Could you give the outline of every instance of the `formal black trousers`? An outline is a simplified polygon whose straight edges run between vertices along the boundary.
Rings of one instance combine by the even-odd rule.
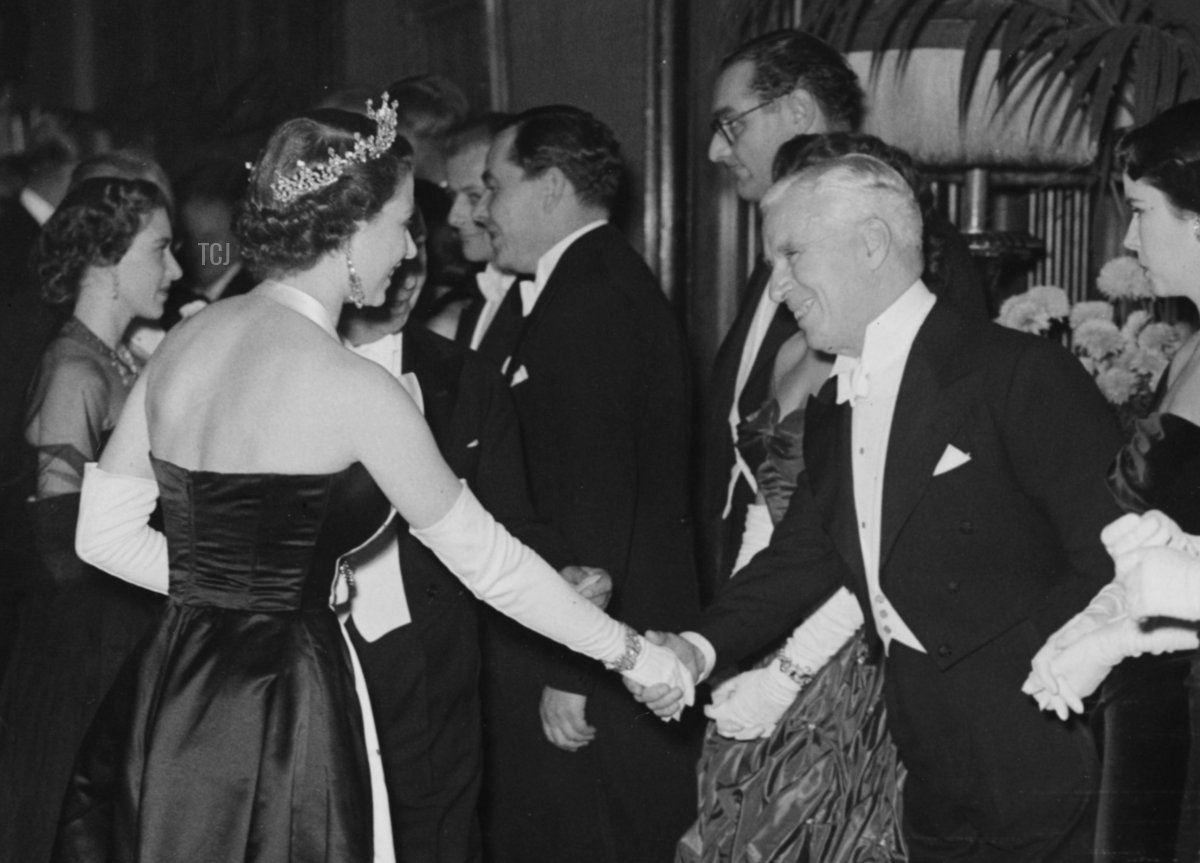
[[[1040,712],[1035,701],[1019,689],[1030,670],[1030,658],[1044,640],[1026,621],[944,670],[929,655],[892,642],[885,668],[885,691],[891,731],[908,774],[903,790],[903,832],[911,861],[1091,861],[1100,765],[1089,729],[1079,717],[1062,723],[1054,714]]]

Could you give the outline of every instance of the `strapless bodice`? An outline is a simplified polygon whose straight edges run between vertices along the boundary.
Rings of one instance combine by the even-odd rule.
[[[190,470],[156,458],[151,460],[159,484],[164,530],[169,548],[171,598],[183,604],[256,612],[283,612],[327,607],[338,556],[367,540],[389,514],[389,503],[364,468],[357,463],[333,474],[228,473]]]

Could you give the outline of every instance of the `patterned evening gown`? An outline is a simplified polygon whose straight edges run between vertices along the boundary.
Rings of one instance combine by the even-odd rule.
[[[253,863],[369,863],[372,859],[372,804],[363,715],[356,693],[353,661],[330,603],[337,556],[364,541],[385,519],[390,505],[360,464],[330,475],[237,474],[193,471],[154,459],[170,559],[169,603],[156,627],[116,680],[85,740],[63,809],[54,861],[162,863],[166,861],[247,861]]]
[[[678,863],[783,863],[788,860],[818,863],[891,863],[905,859],[899,831],[902,770],[888,732],[882,695],[882,668],[865,662],[867,648],[861,632],[842,648],[797,697],[768,738],[742,742],[721,737],[711,722],[699,768],[699,819],[677,846]],[[781,418],[779,404],[772,400],[742,425],[738,444],[748,464],[753,466],[774,524],[779,523],[802,469],[803,407]]]

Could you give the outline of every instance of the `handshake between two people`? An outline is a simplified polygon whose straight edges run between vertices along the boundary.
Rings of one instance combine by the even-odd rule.
[[[695,686],[700,676],[703,660],[696,648],[678,636],[648,631],[644,637],[629,629],[631,650],[613,669],[621,674],[627,688],[665,721],[678,720],[684,708],[695,703]],[[582,566],[567,566],[559,573],[579,594],[603,610],[611,599],[613,587],[611,576],[602,568]],[[547,731],[550,741],[562,746]],[[644,693],[649,693],[645,699],[640,696]]]
[[[1115,579],[1100,591],[1089,606],[1061,627],[1033,658],[1032,669],[1021,690],[1036,700],[1041,709],[1055,712],[1063,720],[1084,710],[1083,699],[1092,694],[1117,664],[1128,657],[1192,649],[1200,645],[1195,622],[1200,620],[1200,538],[1184,533],[1174,521],[1157,510],[1143,514],[1122,516],[1102,530],[1101,539],[1114,563]]]

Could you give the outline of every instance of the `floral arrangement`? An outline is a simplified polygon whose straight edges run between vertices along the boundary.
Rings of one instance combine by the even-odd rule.
[[[1107,400],[1114,405],[1126,420],[1145,415],[1161,376],[1167,368],[1171,358],[1188,334],[1181,327],[1153,320],[1153,293],[1143,268],[1133,257],[1121,256],[1107,262],[1097,276],[1096,287],[1106,300],[1081,301],[1072,305],[1064,289],[1047,285],[1031,287],[1027,292],[1007,299],[1001,306],[997,322],[1014,329],[1041,335],[1064,337],[1068,345],[1094,379]]]

